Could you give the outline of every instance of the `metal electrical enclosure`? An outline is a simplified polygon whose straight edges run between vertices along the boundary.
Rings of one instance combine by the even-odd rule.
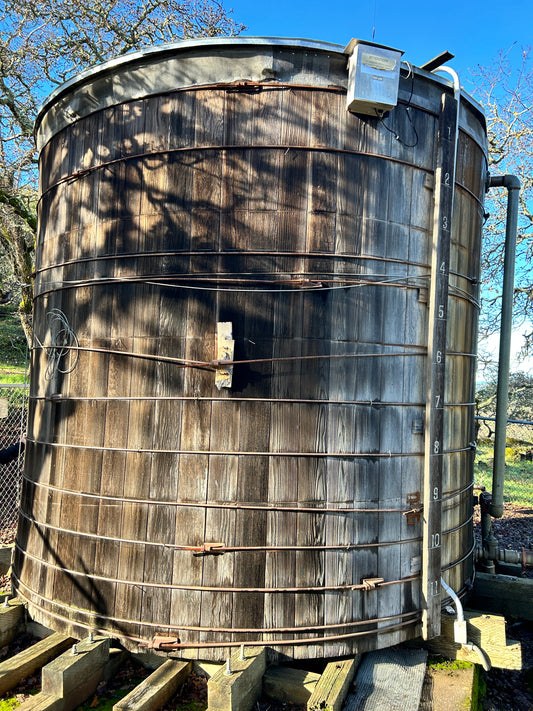
[[[353,38],[346,48],[345,53],[349,54],[349,69],[347,99],[347,108],[350,112],[376,116],[395,107],[397,103],[401,60],[402,51],[370,43],[362,42]]]

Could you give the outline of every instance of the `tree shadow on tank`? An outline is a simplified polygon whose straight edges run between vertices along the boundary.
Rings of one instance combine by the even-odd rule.
[[[88,532],[88,537],[64,537],[61,551],[38,527],[20,526],[18,545],[31,553],[42,537],[48,564],[87,575],[85,584],[67,574],[60,602],[87,606],[102,615],[142,619],[144,606],[142,590],[132,590],[124,610],[117,598],[118,581],[145,578],[144,540],[167,546],[203,543],[207,518],[204,507],[194,520],[172,507],[166,518],[167,531],[160,532],[155,507],[124,499],[205,501],[210,489],[201,465],[192,465],[180,451],[202,451],[215,417],[210,398],[221,397],[214,385],[215,334],[217,321],[232,321],[236,360],[262,361],[234,367],[233,386],[226,398],[326,400],[332,391],[341,399],[345,385],[339,378],[356,372],[331,366],[326,356],[357,346],[345,337],[358,304],[355,297],[319,288],[336,277],[335,255],[335,164],[305,150],[278,149],[270,146],[303,143],[315,132],[319,136],[321,120],[302,93],[278,92],[270,108],[264,96],[219,92],[187,92],[124,103],[83,119],[53,138],[48,151],[50,179],[44,178],[36,283],[36,339],[26,477],[50,488],[46,516],[62,529]],[[42,347],[51,341],[45,318],[55,308],[63,313],[80,346],[79,359],[73,371],[45,380]],[[231,444],[237,450],[267,453],[271,445],[270,408],[248,403],[236,406],[242,430]],[[269,488],[269,465],[266,455],[239,464],[230,487],[242,501],[264,499]],[[285,439],[291,424],[279,429],[277,446],[333,448],[342,417],[313,413],[308,425],[313,434],[312,444]],[[202,560],[190,560],[189,569],[176,571],[169,557],[157,581],[163,586],[188,577],[201,580]],[[256,513],[253,526],[232,534],[261,547],[267,541],[266,514]],[[265,585],[265,553],[257,553],[250,585]],[[156,606],[154,612],[162,626],[172,621],[175,610]],[[172,458],[170,471],[161,471],[154,462],[162,449]],[[309,483],[310,499],[325,495],[324,484]],[[109,589],[102,595],[91,573],[108,579]],[[261,620],[264,602],[257,599],[254,604]],[[140,541],[120,547],[118,538]],[[295,576],[295,553],[287,565]],[[318,531],[316,543],[324,542],[324,530]],[[317,360],[299,361],[305,355],[321,357]],[[343,304],[349,303],[351,312],[343,315]],[[74,150],[60,150],[73,140]],[[263,140],[265,148],[250,147]],[[373,377],[368,367],[362,377]]]

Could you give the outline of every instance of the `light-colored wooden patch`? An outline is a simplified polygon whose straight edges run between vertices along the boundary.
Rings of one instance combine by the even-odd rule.
[[[190,674],[192,662],[182,662],[169,659],[119,702],[113,706],[113,711],[156,711],[172,697]]]
[[[104,673],[104,669],[109,657],[110,638],[97,638],[93,641],[83,640],[76,645],[76,653],[71,649],[59,656],[44,667],[42,673],[42,693],[59,698],[63,700],[62,711],[69,711],[85,701],[95,690]]]
[[[232,362],[234,355],[234,342],[232,334],[232,322],[217,322],[217,337],[216,360],[221,361],[227,360]],[[215,384],[218,389],[225,388],[231,388],[233,371],[233,366],[221,367],[216,368],[215,377]]]

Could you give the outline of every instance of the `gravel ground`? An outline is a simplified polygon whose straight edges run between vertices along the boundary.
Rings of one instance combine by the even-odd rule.
[[[533,622],[514,622],[510,621],[507,628],[507,637],[521,642],[523,666],[521,671],[493,669],[484,675],[487,689],[483,704],[483,711],[533,711]],[[504,518],[493,520],[493,529],[501,547],[514,550],[525,548],[533,548],[533,509],[504,504]],[[533,577],[533,569],[523,571],[523,577]],[[475,523],[476,534],[480,537],[479,518]]]
[[[533,623],[518,622],[508,626],[507,637],[521,642],[522,647],[523,669],[519,671],[493,669],[485,674],[486,694],[483,700],[483,711],[533,711]]]

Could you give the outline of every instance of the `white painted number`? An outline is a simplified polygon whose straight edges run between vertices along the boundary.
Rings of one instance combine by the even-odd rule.
[[[434,454],[439,454],[440,450],[440,442],[437,440],[435,440],[434,445]]]
[[[440,272],[443,274],[446,274],[446,263],[443,261],[441,264],[440,268]]]
[[[444,183],[447,187],[450,183],[450,174],[447,172],[446,171],[444,178]]]
[[[439,319],[443,319],[445,314],[444,304],[439,304],[438,309],[438,317]]]
[[[431,537],[432,541],[432,548],[439,548],[440,546],[440,536],[439,532],[434,534],[433,533]]]
[[[435,596],[440,594],[440,582],[439,580],[435,580],[430,582],[430,594],[431,596]]]
[[[442,229],[444,230],[448,230],[448,218],[445,214],[442,218]]]
[[[435,487],[433,491],[433,500],[438,500],[439,496],[439,488],[437,487]]]
[[[441,351],[437,351],[436,354],[436,362],[437,364],[441,364],[442,362],[442,353]]]
[[[435,396],[436,402],[435,407],[439,409],[441,396],[437,395]]]

